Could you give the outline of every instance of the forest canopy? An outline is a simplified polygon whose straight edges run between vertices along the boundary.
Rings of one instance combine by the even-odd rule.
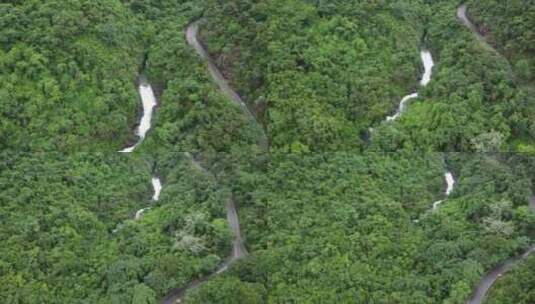
[[[5,303],[122,303],[145,304],[160,303],[178,290],[184,303],[467,303],[482,278],[502,262],[521,255],[535,243],[535,125],[533,5],[528,1],[467,1],[467,14],[476,29],[465,26],[457,17],[459,1],[398,0],[394,1],[226,0],[66,0],[18,0],[0,2],[0,241],[0,296]],[[485,303],[533,303],[534,258],[522,259],[499,278],[487,294]],[[157,103],[145,138],[136,135],[145,110],[138,88],[142,83],[152,87]],[[186,38],[186,30],[194,21],[199,27],[198,38],[207,55],[203,59]],[[434,63],[427,86],[420,83],[425,70],[420,52],[428,51]],[[389,121],[405,95],[418,93],[399,114],[399,118]],[[239,236],[248,254],[233,260]],[[156,199],[155,178],[164,186]],[[237,93],[245,105],[236,102],[229,90]],[[133,153],[117,152],[132,145]],[[237,224],[228,219],[237,212]]]

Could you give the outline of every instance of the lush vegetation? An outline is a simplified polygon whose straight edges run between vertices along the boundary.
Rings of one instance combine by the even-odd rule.
[[[237,204],[244,236],[250,256],[186,295],[186,303],[465,303],[481,276],[499,262],[517,254],[535,241],[535,213],[527,205],[535,187],[535,156],[499,151],[535,151],[535,101],[526,83],[532,82],[531,9],[522,9],[526,1],[514,1],[506,7],[497,1],[469,1],[469,10],[483,30],[487,26],[498,52],[491,51],[454,17],[458,1],[399,0],[395,1],[224,0],[121,0],[13,1],[0,3],[0,241],[0,296],[5,303],[155,303],[169,291],[213,272],[229,254],[232,236],[226,222],[225,204],[232,194]],[[205,65],[185,40],[184,28],[202,17],[200,37],[219,67],[255,113],[259,124],[252,121],[214,85]],[[489,296],[490,303],[532,302],[533,257],[501,279]],[[133,133],[141,112],[136,83],[139,74],[145,74],[157,93],[158,105],[149,134],[133,154],[119,154],[115,152],[134,140]],[[430,84],[424,88],[417,86],[422,70],[419,53],[423,46],[431,51],[436,64]],[[420,94],[397,121],[386,123],[383,119],[394,111],[402,97],[416,89]],[[457,182],[453,194],[434,212],[432,203],[444,198],[444,170],[452,170]],[[151,176],[159,176],[164,186],[159,202],[152,202]],[[271,149],[267,154],[258,143],[262,127],[268,135]],[[133,220],[137,209],[152,207],[138,220]]]
[[[530,1],[522,0],[508,1],[506,2],[493,0],[489,1],[469,1],[469,12],[471,17],[475,19],[480,31],[485,38],[510,60],[519,78],[525,81],[529,81],[533,83],[535,80],[535,34],[534,30],[535,26],[535,8]]]
[[[186,284],[195,277],[212,272],[227,255],[230,248],[230,235],[225,218],[225,203],[230,193],[211,176],[192,165],[190,157],[176,149],[180,143],[190,151],[209,150],[209,143],[217,149],[231,145],[235,140],[220,133],[222,126],[185,123],[186,128],[196,128],[202,131],[177,130],[190,136],[177,143],[165,136],[165,128],[159,128],[165,141],[155,134],[154,141],[168,149],[157,157],[142,151],[129,155],[120,155],[115,152],[132,140],[133,129],[138,120],[140,105],[134,82],[150,51],[149,40],[160,25],[149,21],[132,6],[116,1],[14,1],[0,5],[2,12],[1,76],[2,116],[0,127],[0,198],[2,212],[1,237],[4,244],[0,261],[1,294],[4,303],[153,303],[170,289]],[[210,84],[200,62],[191,54],[186,58],[173,58],[185,63],[191,62],[184,74],[196,75],[186,88],[202,96],[214,106],[213,115],[198,108],[191,121],[204,120],[207,124],[226,113],[234,117],[238,126],[245,124],[238,111],[229,108]],[[150,178],[155,174],[161,178],[165,187],[159,202],[151,202]],[[136,210],[152,206],[139,221],[133,221]],[[165,120],[175,108],[169,103],[169,109],[162,105],[160,113]],[[173,29],[182,28],[190,15],[185,14]],[[166,122],[176,122],[184,116],[176,114]],[[184,45],[180,30],[176,30],[176,39]],[[159,76],[157,67],[149,71]],[[191,7],[188,12],[193,15],[197,11]],[[163,33],[160,39],[170,38]]]
[[[518,137],[513,143],[516,149],[523,152],[535,152],[535,142],[533,138],[535,126],[532,122],[535,116],[533,112],[535,101],[535,62],[534,57],[535,34],[533,30],[535,26],[535,8],[530,1],[520,0],[507,2],[493,1],[468,1],[469,7],[468,12],[486,42],[493,46],[502,55],[508,60],[508,70],[518,86],[520,104],[526,117],[530,118],[531,122],[525,121],[518,125],[522,131],[517,133]]]
[[[415,85],[419,72],[419,47],[423,30],[422,7],[420,0],[394,4],[343,1],[339,4],[315,3],[304,1],[240,1],[208,1],[205,30],[203,36],[213,54],[234,85],[256,109],[270,136],[272,148],[286,152],[345,150],[363,147],[362,137],[366,134],[368,127],[383,120],[397,105],[400,98]]]
[[[362,140],[373,135],[373,149],[394,151],[402,148],[437,151],[477,151],[491,139],[497,138],[497,149],[507,150],[528,149],[529,139],[521,148],[511,144],[518,138],[533,138],[535,134],[534,116],[535,100],[530,93],[517,89],[510,74],[507,62],[502,56],[486,48],[455,18],[458,1],[442,1],[426,5],[420,1],[375,2],[371,3],[343,1],[336,4],[301,1],[240,1],[210,1],[203,37],[212,53],[234,84],[258,110],[269,133],[273,149],[288,152],[362,149],[365,144]],[[384,118],[394,110],[402,97],[417,87],[417,80],[421,72],[419,54],[420,47],[430,48],[437,64],[431,84],[420,92],[420,98],[412,103],[405,116],[397,123],[384,123]],[[367,133],[370,126],[379,128],[372,134]]]
[[[38,156],[2,155],[0,166],[1,239],[2,243],[0,266],[0,290],[4,303],[152,303],[155,299],[176,286],[185,284],[200,273],[209,273],[226,257],[230,242],[223,203],[229,195],[211,179],[191,165],[188,158],[175,154],[173,169],[161,172],[166,187],[158,203],[151,202],[150,178],[147,161],[118,155],[86,153],[67,157],[49,153]],[[146,212],[141,220],[133,221],[135,211],[152,205],[152,209]]]
[[[484,147],[488,145],[489,137],[496,136],[498,140],[492,150],[508,149],[503,145],[512,134],[513,130],[508,115],[518,112],[516,92],[506,72],[506,64],[502,58],[484,48],[475,38],[455,17],[456,1],[433,4],[427,28],[427,40],[437,63],[431,83],[421,91],[419,101],[413,102],[406,114],[396,123],[383,125],[379,128],[375,144],[381,149],[395,150],[403,147],[411,149],[429,149],[445,151],[478,151],[477,146],[481,139]],[[529,119],[525,117],[524,121],[528,123]],[[521,118],[525,116],[517,114]]]
[[[118,149],[125,143],[137,118],[135,113],[140,103],[133,84],[143,56],[143,48],[140,43],[143,32],[131,13],[117,0],[103,0],[49,1],[33,0],[29,1],[4,1],[0,6],[0,68],[2,72],[0,76],[0,97],[2,101],[0,125],[0,149],[14,148],[25,151],[77,151]]]
[[[192,292],[188,302],[203,303],[211,295],[214,303],[335,303],[464,303],[484,272],[505,258],[518,252],[534,239],[535,215],[528,208],[526,200],[530,172],[524,168],[530,160],[511,156],[494,157],[480,154],[451,154],[447,156],[447,163],[455,169],[458,185],[452,196],[435,212],[430,211],[432,202],[441,198],[443,163],[441,154],[355,154],[335,153],[303,157],[283,155],[273,156],[266,174],[243,173],[239,180],[239,188],[255,190],[241,198],[241,211],[248,244],[254,253],[252,258],[236,266],[227,276]],[[231,292],[228,286],[237,279],[242,282],[231,284],[247,291]],[[212,290],[222,290],[216,297]]]

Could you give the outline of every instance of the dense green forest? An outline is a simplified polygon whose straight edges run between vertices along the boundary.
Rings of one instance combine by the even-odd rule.
[[[348,1],[339,5],[318,5],[298,0],[294,1],[208,1],[209,8],[206,13],[207,22],[203,37],[208,46],[235,86],[258,109],[271,138],[272,148],[286,152],[315,151],[350,149],[362,146],[361,135],[372,123],[381,121],[395,106],[403,94],[412,86],[417,74],[419,59],[418,50],[423,29],[421,14],[418,3],[405,11],[402,6],[384,10],[386,5],[352,2]],[[219,25],[229,24],[228,29]]]
[[[78,303],[86,301],[93,303],[150,303],[174,287],[185,284],[199,274],[211,272],[226,257],[230,243],[230,236],[224,216],[224,203],[229,194],[210,177],[193,166],[185,155],[178,153],[158,159],[157,174],[162,176],[166,189],[156,206],[139,221],[133,221],[135,212],[151,201],[150,175],[155,169],[156,159],[148,155],[128,157],[112,153],[130,140],[131,128],[137,121],[139,102],[134,83],[147,52],[148,37],[154,32],[155,25],[149,25],[120,1],[45,1],[25,1],[20,3],[2,4],[2,75],[2,121],[1,126],[2,164],[2,239],[5,245],[2,251],[2,297],[6,303]],[[77,152],[81,150],[101,151],[97,154]],[[201,81],[209,85],[206,76]]]
[[[362,140],[370,126],[378,126],[377,134],[373,136],[373,149],[394,151],[400,148],[437,151],[479,151],[479,142],[495,137],[500,139],[498,148],[509,151],[520,149],[533,150],[532,141],[514,141],[519,138],[533,138],[535,134],[534,116],[535,102],[533,96],[519,90],[508,73],[507,62],[503,57],[485,49],[472,33],[466,30],[456,18],[457,1],[440,1],[426,6],[421,1],[371,2],[309,3],[305,1],[242,1],[210,1],[204,37],[214,56],[237,88],[259,109],[264,122],[267,126],[273,149],[289,152],[346,150],[363,146]],[[420,65],[418,54],[421,46],[431,49],[437,63],[433,79],[402,120],[394,124],[384,124],[383,120],[406,93],[416,86]],[[219,24],[230,24],[230,30]]]
[[[535,61],[533,57],[535,54],[535,7],[528,1],[522,1],[517,0],[508,2],[498,1],[470,1],[470,15],[474,18],[481,32],[490,43],[498,47],[500,51],[510,62],[518,76],[521,80],[533,83],[535,80]]]
[[[497,49],[500,55],[507,59],[508,70],[517,85],[516,89],[527,115],[532,121],[535,116],[533,112],[535,100],[535,62],[534,58],[535,52],[534,46],[535,38],[535,7],[528,1],[469,1],[469,15],[474,21],[485,41]],[[528,132],[520,132],[512,144],[518,149],[516,150],[534,152],[533,132],[535,125],[531,122],[523,122],[520,126]]]
[[[170,291],[211,275],[203,285],[185,291],[185,303],[466,303],[483,276],[496,265],[535,244],[535,211],[529,200],[535,197],[535,124],[533,7],[529,1],[467,1],[468,11],[484,41],[456,18],[459,1],[398,0],[394,1],[226,0],[13,0],[0,2],[0,241],[0,296],[5,303],[117,303],[150,304],[160,302]],[[530,256],[501,277],[487,294],[486,303],[533,303],[534,258]],[[186,26],[199,19],[199,38],[215,64],[247,104],[251,118],[215,85],[207,66],[185,39]],[[159,99],[150,131],[132,154],[116,152],[137,140],[134,131],[143,113],[137,88],[140,78],[147,78]],[[230,264],[229,269],[213,276],[230,254],[235,236],[227,221],[226,202],[232,197],[236,204],[248,256]],[[430,50],[435,64],[429,86],[417,85],[424,69],[420,57],[421,49]],[[418,91],[419,97],[411,101],[398,120],[385,122],[405,95]],[[445,195],[444,172],[452,172],[455,182],[451,195]],[[152,177],[158,177],[164,186],[159,199],[153,201]],[[268,136],[269,150],[259,144],[263,133]],[[151,208],[136,219],[137,210]],[[432,203],[442,200],[435,210]]]
[[[224,200],[229,195],[210,178],[196,168],[183,155],[174,155],[173,169],[163,173],[166,189],[155,208],[146,213],[140,221],[133,221],[135,211],[145,206],[151,196],[149,166],[147,161],[140,159],[133,160],[120,155],[80,153],[70,157],[49,153],[40,155],[3,155],[0,170],[1,189],[0,196],[2,225],[1,294],[5,303],[128,303],[152,303],[157,296],[178,285],[183,285],[200,273],[210,273],[224,257],[229,249],[230,237],[224,217]]]
[[[240,179],[240,187],[257,190],[242,198],[242,213],[247,240],[255,254],[250,260],[236,266],[226,278],[212,282],[191,293],[186,302],[205,303],[211,298],[214,303],[355,303],[464,303],[485,270],[529,244],[534,232],[535,216],[527,207],[524,190],[530,179],[525,168],[529,159],[506,156],[503,161],[517,164],[509,167],[493,157],[480,154],[450,154],[447,159],[455,169],[459,183],[453,194],[436,213],[429,210],[442,186],[442,154],[427,154],[360,154],[335,153],[301,157],[284,155],[274,156],[267,175],[245,174]],[[258,287],[259,282],[269,292],[266,298],[264,289]],[[263,301],[249,301],[250,298],[263,298]],[[212,294],[214,289],[220,291],[217,296]]]
[[[1,84],[0,95],[2,100],[0,138],[0,149],[12,148],[27,151],[63,151],[68,152],[94,150],[106,150],[120,147],[125,140],[131,125],[135,123],[135,110],[139,103],[133,83],[144,52],[139,37],[143,32],[131,13],[118,1],[33,1],[7,1],[0,4],[1,36],[0,52]]]

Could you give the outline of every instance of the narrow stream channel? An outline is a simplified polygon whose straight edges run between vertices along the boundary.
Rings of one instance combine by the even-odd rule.
[[[143,109],[143,113],[136,131],[136,134],[139,138],[135,144],[120,151],[120,153],[132,153],[138,145],[142,143],[147,133],[151,127],[151,122],[154,109],[157,105],[157,101],[151,86],[142,75],[138,90],[142,103]],[[158,201],[162,187],[160,179],[153,176],[151,180],[154,191],[152,198],[153,201]],[[137,211],[134,216],[135,220],[139,220],[145,212],[151,209],[150,206]]]
[[[227,219],[234,238],[232,244],[232,253],[212,274],[195,280],[184,286],[173,289],[162,299],[161,304],[172,304],[181,303],[187,291],[198,287],[215,276],[227,270],[230,265],[239,259],[248,255],[241,234],[239,220],[234,200],[230,198],[227,202]],[[254,119],[255,118],[241,98],[230,86],[219,70],[210,58],[207,52],[197,38],[198,30],[198,22],[194,22],[187,27],[186,34],[187,41],[206,62],[209,71],[219,88]],[[468,303],[473,304],[481,304],[488,291],[498,278],[513,267],[516,263],[526,258],[535,251],[535,246],[532,246],[521,255],[508,260],[490,270],[481,280]],[[131,153],[143,141],[151,126],[151,120],[154,108],[157,104],[152,88],[148,83],[142,82],[139,87],[139,92],[143,105],[143,114],[136,132],[139,140],[133,145],[118,152]],[[424,72],[420,81],[422,87],[426,86],[431,80],[434,63],[430,52],[426,50],[421,50],[421,57],[424,67]],[[418,93],[414,92],[402,98],[397,111],[393,116],[388,116],[386,120],[390,121],[398,119],[406,108],[406,102],[418,97]],[[444,200],[433,203],[434,210],[447,199],[453,190],[455,182],[452,173],[448,171],[444,174],[447,186]],[[464,24],[468,27],[477,35],[479,39],[483,39],[474,26],[466,16],[466,4],[459,7],[457,14]],[[153,176],[152,181],[154,192],[152,201],[158,201],[162,187],[159,178]],[[135,219],[139,219],[150,207],[140,209],[136,212]],[[192,158],[192,163],[206,173],[206,170]],[[535,198],[532,198],[532,203],[535,207]],[[267,144],[267,137],[264,135]]]
[[[160,179],[157,177],[153,177],[151,181],[152,181],[153,191],[152,201],[156,203],[159,199],[160,194],[162,187]],[[136,212],[135,216],[135,220],[139,220],[145,212],[151,209],[151,207],[147,207],[141,209]]]
[[[138,145],[143,141],[147,133],[151,127],[151,122],[154,108],[157,104],[155,95],[150,84],[149,84],[143,80],[140,84],[138,90],[142,101],[143,109],[143,114],[140,121],[139,125],[136,131],[136,134],[139,138],[137,142],[132,146],[126,148],[118,152],[125,153],[129,153],[133,152]]]
[[[152,183],[154,191],[154,193],[152,199],[154,201],[158,201],[161,192],[162,186],[160,179],[157,177],[153,177],[152,179]]]
[[[453,190],[455,182],[455,180],[452,173],[448,171],[444,174],[444,175],[447,186],[445,193],[445,199],[437,201],[433,203],[433,210],[437,210],[439,206],[439,205],[446,201],[449,196]]]
[[[431,79],[432,74],[432,70],[434,66],[434,64],[431,53],[427,49],[422,49],[420,55],[422,62],[424,66],[424,73],[420,81],[420,86],[424,87],[428,85]],[[401,116],[404,111],[406,107],[407,102],[418,97],[419,96],[417,92],[415,92],[403,97],[400,103],[396,112],[393,116],[387,116],[386,121],[392,121],[397,119]]]

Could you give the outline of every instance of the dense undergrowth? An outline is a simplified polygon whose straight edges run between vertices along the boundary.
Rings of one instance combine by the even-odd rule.
[[[529,194],[530,172],[525,170],[530,160],[510,155],[492,156],[480,154],[447,154],[448,163],[454,168],[458,184],[452,196],[436,211],[431,211],[432,203],[441,198],[443,163],[441,154],[394,153],[390,154],[372,153],[358,154],[332,153],[301,157],[284,154],[273,157],[268,170],[262,175],[244,172],[239,180],[239,188],[256,190],[243,196],[240,201],[244,229],[253,257],[237,266],[224,277],[191,292],[186,302],[199,303],[237,303],[335,303],[464,303],[484,272],[507,257],[516,254],[533,241],[535,215],[528,208],[526,198]],[[500,162],[516,163],[515,167]]]
[[[0,295],[5,303],[155,303],[170,290],[214,271],[229,253],[231,237],[225,217],[225,202],[234,195],[250,256],[187,295],[188,303],[465,303],[484,271],[534,243],[535,213],[527,207],[535,185],[535,158],[529,154],[501,152],[530,151],[535,134],[534,103],[524,84],[530,81],[522,62],[533,60],[526,42],[519,38],[506,45],[508,31],[494,34],[499,52],[491,52],[454,17],[458,1],[253,1],[249,0],[215,1],[128,0],[120,1],[4,1],[0,6],[0,151],[0,281]],[[270,142],[270,154],[258,146],[259,127],[216,88],[204,64],[184,39],[185,26],[202,17],[201,38],[218,65],[254,111]],[[157,91],[159,103],[148,138],[130,155],[115,153],[130,141],[140,110],[135,81],[142,72]],[[490,295],[492,304],[514,299],[519,303],[530,303],[529,267],[515,269]],[[469,4],[480,23],[507,22],[498,3]],[[431,50],[436,64],[431,82],[425,89],[417,86],[422,69],[418,53],[423,46]],[[402,96],[418,88],[420,94],[398,121],[385,123]],[[453,194],[433,213],[431,203],[444,198],[444,170],[452,170],[457,182]],[[164,186],[159,202],[151,202],[150,176],[160,176]],[[139,221],[133,218],[137,209],[152,206]],[[522,20],[529,20],[529,11],[524,15],[515,10]],[[191,162],[193,156],[208,172]],[[508,73],[512,61],[515,75]],[[523,37],[530,34],[522,27]]]

